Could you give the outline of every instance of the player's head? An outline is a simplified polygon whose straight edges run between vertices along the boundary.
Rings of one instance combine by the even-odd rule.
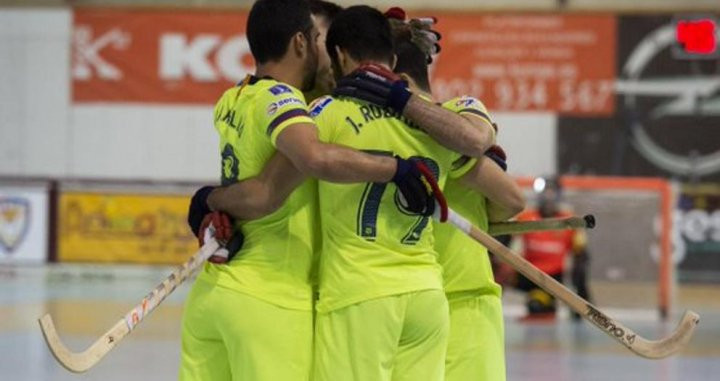
[[[314,85],[318,62],[318,52],[317,41],[319,34],[318,30],[312,17],[309,4],[304,0],[257,0],[253,5],[248,17],[246,32],[251,51],[258,66],[274,63],[286,64],[290,68],[299,68],[302,76],[301,90],[309,90]]]
[[[335,86],[335,81],[333,75],[329,56],[326,49],[325,44],[328,29],[337,14],[342,11],[342,7],[330,2],[322,0],[308,0],[313,18],[316,20],[316,24],[319,32],[318,45],[318,66],[314,89],[310,94],[306,94],[306,99],[308,102],[320,96],[329,94]]]
[[[399,38],[395,37],[395,53],[397,60],[394,71],[406,80],[407,80],[411,88],[416,88],[423,92],[427,93],[431,92],[429,80],[427,57],[425,53],[415,44],[408,38],[401,37]]]
[[[536,178],[533,184],[533,189],[538,195],[538,209],[542,217],[551,217],[556,216],[559,210],[559,203],[561,202],[562,192],[562,187],[559,178],[555,176],[547,176]]]
[[[362,63],[369,62],[383,64],[392,68],[394,64],[393,43],[389,22],[382,13],[375,9],[367,6],[352,6],[339,13],[333,21],[328,31],[326,46],[333,66],[333,70],[336,78],[349,74]]]

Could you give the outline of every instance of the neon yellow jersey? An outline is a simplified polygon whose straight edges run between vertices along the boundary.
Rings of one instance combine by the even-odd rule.
[[[316,232],[312,227],[317,219],[316,188],[314,181],[307,181],[290,195],[282,207],[273,213],[262,218],[237,224],[245,236],[243,247],[227,265],[206,264],[199,279],[242,292],[285,308],[312,310],[312,292],[310,277]],[[273,80],[250,77],[241,85],[226,91],[218,102],[215,109],[215,127],[220,136],[220,147],[222,159],[222,183],[227,184],[258,175],[276,151],[275,144],[278,135],[289,125],[305,122],[312,123],[302,93],[293,87]]]
[[[320,298],[317,307],[318,311],[325,312],[374,298],[416,291],[442,288],[441,270],[434,249],[433,226],[431,218],[410,215],[400,209],[396,185],[389,183],[337,184],[319,181],[319,199],[323,239],[323,248],[320,260]],[[405,158],[422,157],[430,169],[436,173],[441,187],[459,155],[441,146],[407,120],[396,117],[395,112],[351,98],[322,97],[311,104],[311,115],[315,118],[321,141],[343,145],[381,155],[398,155]]]
[[[439,254],[439,261],[443,268],[443,276],[446,293],[474,290],[500,295],[501,289],[499,285],[495,283],[487,249],[450,224],[438,224],[435,230],[435,248]],[[487,232],[488,222],[486,205],[487,199],[471,189],[461,184],[457,179],[464,174],[477,163],[474,159],[471,164],[464,166],[464,170],[455,171],[443,190],[450,207],[481,229]],[[452,99],[444,103],[443,107],[462,114],[472,114],[485,119],[489,124],[493,123],[484,105],[477,99],[466,96]]]

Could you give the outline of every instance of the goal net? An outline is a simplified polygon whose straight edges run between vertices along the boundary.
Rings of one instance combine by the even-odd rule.
[[[657,310],[662,318],[666,316],[671,306],[674,277],[671,256],[671,244],[673,193],[669,181],[657,178],[637,178],[564,176],[560,180],[563,187],[564,203],[569,205],[576,215],[594,214],[597,221],[596,227],[588,232],[588,251],[590,255],[590,290],[596,305],[607,308]],[[535,207],[531,178],[522,178],[518,181],[526,191],[529,207]]]

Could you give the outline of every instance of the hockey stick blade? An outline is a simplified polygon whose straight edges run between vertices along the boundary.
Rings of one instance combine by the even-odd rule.
[[[95,365],[127,335],[165,299],[176,287],[182,283],[213,254],[217,251],[220,246],[214,238],[206,241],[205,245],[182,265],[171,274],[111,328],[95,341],[92,345],[82,352],[73,352],[64,344],[58,334],[51,315],[47,314],[43,316],[38,320],[45,340],[52,354],[61,365],[72,372],[81,373],[86,371]]]
[[[583,217],[551,218],[534,221],[514,221],[493,223],[489,225],[488,233],[493,236],[508,234],[519,234],[544,231],[575,229],[591,229],[595,227],[595,219],[593,215],[586,215]]]
[[[689,342],[699,321],[699,317],[695,312],[687,311],[677,327],[670,335],[659,340],[648,340],[638,335],[614,319],[610,318],[593,305],[570,290],[559,282],[543,272],[522,257],[516,254],[489,235],[474,226],[466,219],[450,209],[448,221],[485,247],[491,252],[527,278],[552,295],[563,302],[569,307],[601,330],[636,354],[649,359],[660,359],[671,355],[679,351]]]

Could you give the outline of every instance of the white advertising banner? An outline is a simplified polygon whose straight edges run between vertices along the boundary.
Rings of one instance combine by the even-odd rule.
[[[8,264],[13,263],[28,264],[43,263],[47,261],[48,247],[48,188],[43,185],[8,185],[0,184],[0,264]]]

